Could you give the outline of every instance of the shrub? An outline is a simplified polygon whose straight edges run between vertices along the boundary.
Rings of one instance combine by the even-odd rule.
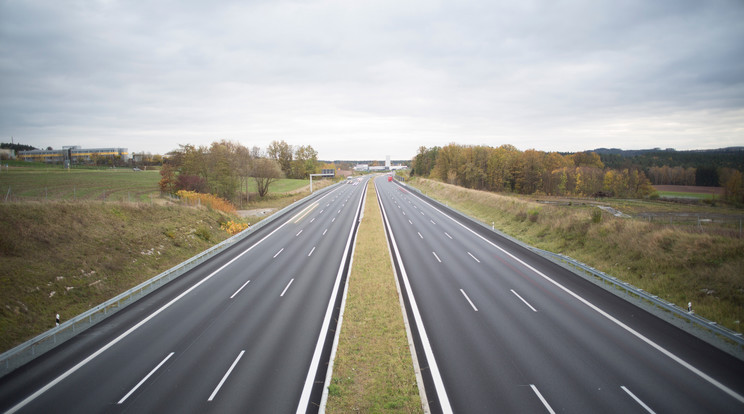
[[[222,211],[229,214],[236,214],[236,208],[230,202],[226,200],[211,194],[204,194],[191,191],[179,190],[176,195],[190,204],[201,204],[213,209]]]
[[[602,216],[602,210],[598,208],[594,208],[592,211],[591,215],[591,219],[593,223],[597,224],[601,222]]]
[[[209,242],[210,241],[212,236],[210,231],[208,228],[201,226],[203,227],[199,227],[195,232],[195,235],[204,240],[205,241]]]
[[[221,224],[222,230],[227,231],[229,234],[234,235],[246,229],[251,225],[247,224],[249,223],[237,222],[231,220]]]
[[[179,174],[176,179],[175,187],[177,190],[181,190],[192,191],[200,193],[206,193],[208,189],[207,183],[205,179],[197,175]]]

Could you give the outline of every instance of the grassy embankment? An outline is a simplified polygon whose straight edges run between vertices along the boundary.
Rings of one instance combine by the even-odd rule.
[[[366,202],[364,217],[360,225],[348,290],[348,294],[334,367],[327,408],[327,413],[370,412],[422,412],[421,405],[388,249],[374,187],[370,181]]]
[[[80,201],[76,202],[62,201],[42,203],[0,203],[0,257],[1,276],[0,281],[0,350],[6,350],[54,326],[54,316],[57,311],[64,321],[148,279],[219,242],[229,236],[219,225],[229,217],[220,212],[178,206]]]
[[[549,205],[535,202],[533,198],[510,196],[467,189],[426,179],[415,179],[411,183],[426,194],[486,223],[495,223],[496,228],[531,245],[550,251],[567,255],[674,303],[685,309],[690,300],[696,313],[742,333],[741,321],[744,317],[744,240],[731,233],[701,232],[690,226],[675,226],[635,219],[619,218],[600,210],[589,203],[573,202],[562,205]],[[632,214],[642,210],[658,212],[666,210],[676,211],[698,209],[703,213],[710,213],[710,207],[695,207],[656,202],[603,200],[601,204],[609,204],[621,211]]]
[[[58,311],[64,321],[150,278],[225,239],[230,235],[219,226],[229,220],[257,222],[260,218],[250,217],[245,219],[204,208],[188,208],[159,196],[157,184],[160,178],[158,171],[75,169],[68,171],[59,167],[23,164],[0,170],[0,272],[0,353],[54,326],[54,316]],[[307,180],[281,180],[271,189],[287,191],[257,202],[261,207],[280,208],[307,194]],[[10,187],[9,202],[4,201]]]

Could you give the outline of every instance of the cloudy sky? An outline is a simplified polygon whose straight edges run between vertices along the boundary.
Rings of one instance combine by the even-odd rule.
[[[419,146],[456,144],[514,145],[521,150],[578,151],[600,147],[701,149],[744,145],[744,1],[688,0],[353,1],[297,0],[236,1],[132,0],[0,0],[0,140],[37,146],[125,147],[138,152],[166,153],[182,144],[206,145],[221,138],[264,148],[274,139],[294,145],[313,145],[321,159],[411,159]]]

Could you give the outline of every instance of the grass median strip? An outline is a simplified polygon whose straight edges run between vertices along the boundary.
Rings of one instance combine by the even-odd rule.
[[[364,216],[360,225],[348,289],[347,299],[326,409],[327,413],[368,412],[422,412],[421,404],[393,273],[374,186],[370,180]]]

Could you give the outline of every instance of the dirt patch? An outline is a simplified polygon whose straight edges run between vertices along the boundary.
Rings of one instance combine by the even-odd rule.
[[[276,208],[260,208],[262,209],[242,210],[237,210],[237,214],[242,218],[249,217],[263,217],[267,216],[271,214],[277,210]]]

